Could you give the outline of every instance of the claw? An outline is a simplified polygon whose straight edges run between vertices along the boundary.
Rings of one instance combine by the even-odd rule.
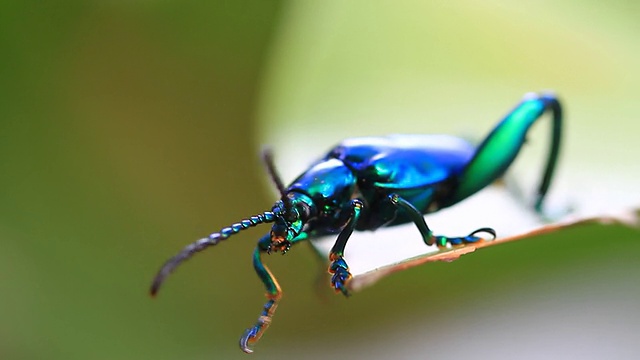
[[[246,329],[239,341],[239,344],[242,351],[246,353],[253,353],[253,351],[250,347],[249,345],[253,343],[258,339],[254,339],[259,331],[254,327],[255,328]]]
[[[446,248],[448,243],[454,246],[459,246],[480,241],[485,239],[481,237],[475,235],[479,233],[486,233],[491,235],[493,241],[496,237],[496,233],[494,229],[486,227],[478,229],[472,232],[468,235],[464,237],[454,237],[438,236],[434,236],[435,244],[440,248]]]
[[[480,233],[487,233],[491,235],[493,241],[496,237],[496,233],[494,229],[490,228],[486,227],[488,228],[481,228],[474,231],[465,237],[460,239],[459,239],[458,243],[454,244],[452,243],[453,245],[457,245],[469,243],[474,243],[481,240],[484,240],[484,238],[477,236],[475,236],[475,234]]]
[[[476,237],[472,235],[474,235],[478,233],[487,233],[491,235],[493,241],[497,236],[496,232],[495,230],[491,228],[485,227],[486,228],[481,228],[474,231],[467,236],[468,237]]]
[[[344,273],[343,272],[339,272],[339,273],[334,274],[331,281],[335,291],[340,292],[347,297],[351,295],[348,291],[346,284],[350,280],[352,276],[348,272]]]

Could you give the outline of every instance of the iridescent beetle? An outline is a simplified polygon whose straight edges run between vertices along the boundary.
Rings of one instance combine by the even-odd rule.
[[[559,153],[562,125],[562,113],[559,101],[553,94],[528,94],[490,133],[479,146],[475,147],[462,139],[443,135],[394,135],[382,137],[351,138],[340,143],[286,187],[276,172],[270,153],[265,152],[264,159],[270,175],[282,195],[271,210],[234,224],[189,245],[180,253],[166,262],[155,277],[150,292],[155,295],[165,278],[181,263],[196,253],[216,244],[239,231],[264,223],[273,223],[271,231],[259,240],[253,254],[253,266],[266,288],[268,300],[255,325],[245,331],[240,340],[241,350],[251,353],[250,346],[257,342],[269,325],[282,294],[276,279],[262,262],[261,254],[281,251],[284,255],[294,245],[304,240],[324,235],[337,234],[337,239],[329,254],[331,279],[331,287],[348,296],[347,285],[351,277],[344,255],[345,247],[353,231],[374,230],[380,227],[413,222],[417,227],[425,244],[441,247],[462,245],[480,240],[479,233],[486,233],[495,238],[495,231],[490,228],[481,228],[466,236],[454,237],[435,235],[422,216],[456,204],[500,178],[514,160],[525,141],[528,130],[546,111],[551,110],[553,123],[548,158],[536,196],[535,206],[538,211],[549,188]]]

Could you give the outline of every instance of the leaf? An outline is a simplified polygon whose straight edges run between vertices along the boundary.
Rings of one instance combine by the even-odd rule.
[[[370,232],[354,232],[348,243],[345,256],[353,276],[347,287],[352,291],[357,291],[376,282],[385,276],[426,263],[437,261],[454,261],[462,255],[471,253],[479,249],[514,241],[535,238],[540,235],[590,223],[611,224],[622,224],[637,227],[640,223],[640,208],[627,210],[616,208],[603,209],[594,214],[587,206],[575,205],[571,212],[563,216],[557,221],[549,222],[524,204],[507,187],[493,185],[457,205],[425,217],[427,222],[437,235],[460,236],[482,227],[493,227],[498,233],[496,240],[486,240],[471,244],[441,250],[436,246],[429,246],[424,243],[417,229],[413,223],[380,229]],[[335,236],[321,238],[312,241],[314,248],[328,261],[328,254],[335,240]]]

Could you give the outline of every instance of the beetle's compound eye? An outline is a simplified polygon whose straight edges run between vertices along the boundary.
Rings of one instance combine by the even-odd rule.
[[[311,210],[309,206],[309,205],[302,201],[301,201],[297,203],[295,207],[297,211],[300,218],[303,219],[307,219],[309,218],[311,214]]]
[[[293,207],[286,212],[284,216],[287,221],[288,222],[292,223],[297,221],[299,220],[299,216],[298,209],[295,207]]]

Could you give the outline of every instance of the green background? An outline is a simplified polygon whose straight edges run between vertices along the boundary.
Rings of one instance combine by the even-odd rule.
[[[275,199],[257,155],[264,142],[284,150],[289,143],[312,148],[347,136],[401,132],[444,132],[485,131],[526,92],[553,88],[567,101],[568,143],[562,164],[587,178],[606,179],[593,185],[594,193],[617,188],[617,183],[633,183],[638,175],[637,98],[640,88],[639,5],[629,1],[451,2],[320,2],[68,1],[53,3],[7,1],[0,3],[0,351],[1,359],[192,359],[245,357],[235,346],[243,330],[254,322],[264,301],[262,286],[251,270],[250,254],[255,241],[266,229],[251,230],[198,257],[173,274],[155,301],[147,297],[149,283],[160,264],[185,244],[240,219],[268,209]],[[398,357],[460,358],[465,350],[481,358],[540,356],[633,358],[639,355],[640,314],[635,308],[639,294],[638,232],[620,227],[589,226],[483,251],[452,264],[433,264],[398,274],[346,300],[327,290],[319,296],[313,288],[318,268],[308,247],[298,247],[286,256],[266,259],[284,287],[285,296],[274,322],[252,355],[257,358]],[[279,152],[278,163],[288,173],[305,166],[287,162],[288,154]],[[604,353],[587,352],[594,346]]]

